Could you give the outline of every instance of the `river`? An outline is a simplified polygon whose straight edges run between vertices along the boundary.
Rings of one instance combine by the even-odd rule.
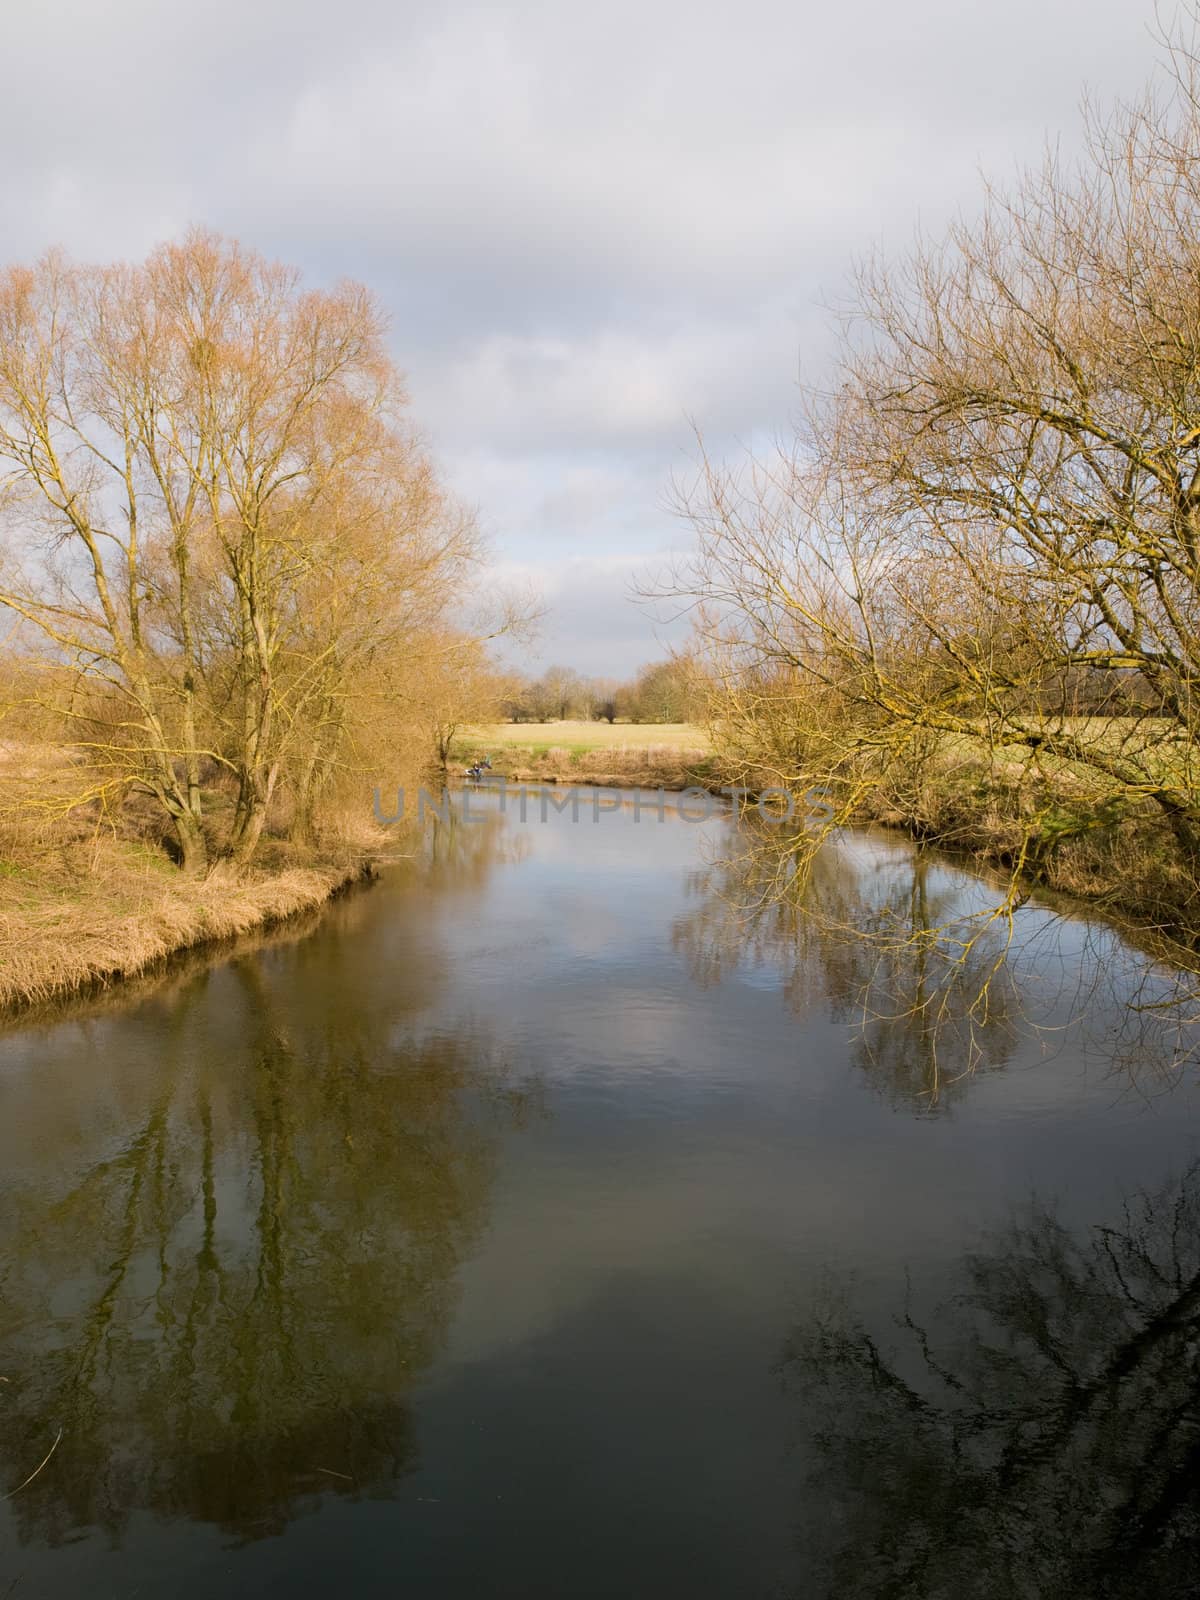
[[[1200,1124],[1194,1071],[1154,1004],[1167,981],[1106,927],[1031,899],[1008,928],[985,918],[993,891],[971,872],[881,834],[851,834],[827,850],[804,894],[788,894],[768,827],[633,811],[627,795],[615,812],[514,812],[477,799],[481,820],[427,825],[418,854],[307,924],[8,1030],[0,1039],[0,1518],[0,1598],[106,1596],[765,1597],[1127,1595],[1181,1592],[1195,1576],[1200,1435]]]

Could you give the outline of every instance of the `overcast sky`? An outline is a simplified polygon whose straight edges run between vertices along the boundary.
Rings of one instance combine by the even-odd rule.
[[[1135,91],[1157,62],[1151,0],[907,0],[756,0],[478,6],[398,0],[175,0],[3,0],[0,207],[5,257],[25,260],[55,242],[90,260],[134,255],[200,221],[300,266],[316,282],[349,275],[369,283],[391,313],[395,353],[448,479],[479,508],[501,573],[535,578],[549,605],[536,661],[622,674],[661,652],[663,630],[627,598],[636,573],[687,538],[666,509],[669,476],[688,467],[692,418],[720,451],[786,428],[799,370],[818,377],[829,346],[823,305],[837,297],[854,256],[878,244],[902,249],[918,220],[927,228],[978,201],[980,167],[1003,176],[1052,138],[1076,146],[1083,85],[1104,97]]]

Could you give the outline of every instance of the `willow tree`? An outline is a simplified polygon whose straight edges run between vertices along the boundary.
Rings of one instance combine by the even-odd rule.
[[[184,866],[199,870],[207,861],[201,778],[206,764],[230,774],[237,793],[226,849],[241,864],[251,857],[276,791],[302,743],[314,735],[320,764],[349,674],[364,656],[401,640],[406,619],[459,579],[474,549],[471,521],[448,503],[405,420],[403,386],[385,348],[383,318],[368,292],[356,284],[304,291],[295,272],[199,231],[136,266],[80,268],[55,255],[0,277],[0,460],[4,465],[5,558],[0,601],[41,634],[58,664],[70,664],[79,689],[65,709],[96,778],[87,794],[107,799],[135,788],[151,795],[171,822]]]

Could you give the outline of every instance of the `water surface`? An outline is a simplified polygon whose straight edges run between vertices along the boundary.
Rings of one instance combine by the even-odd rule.
[[[429,829],[421,856],[332,907],[320,923],[3,1036],[0,1060],[0,1492],[12,1491],[60,1440],[43,1471],[0,1506],[0,1596],[566,1596],[1129,1595],[1176,1591],[1193,1579],[1199,1520],[1200,1182],[1194,1076],[1165,1047],[1152,1015],[1131,1029],[1128,999],[1154,999],[1155,974],[1107,930],[1030,903],[1005,961],[1005,930],[965,921],[990,903],[985,883],[885,836],[850,836],[828,853],[800,904],[762,892],[774,869],[731,820],[692,825],[672,813],[499,816],[493,801],[483,822]],[[973,934],[954,979],[933,929],[955,919]]]

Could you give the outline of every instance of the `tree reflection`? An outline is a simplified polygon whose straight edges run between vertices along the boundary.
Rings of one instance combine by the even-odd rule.
[[[745,822],[731,830],[722,857],[692,879],[696,907],[677,922],[674,937],[699,982],[714,984],[744,963],[776,965],[789,1005],[801,1012],[822,1004],[836,1020],[855,1022],[853,1057],[875,1088],[895,1102],[925,1109],[947,1104],[962,1088],[971,1070],[1003,1066],[1014,1045],[1018,1004],[1009,962],[1011,928],[971,902],[960,879],[925,852],[853,838],[829,843],[816,854],[797,852],[781,829]]]
[[[426,829],[418,857],[425,881],[434,889],[473,893],[480,889],[497,864],[516,864],[529,856],[532,844],[528,833],[508,826],[500,807],[500,796],[485,789],[481,792],[469,790],[456,795],[434,825]]]
[[[1192,1593],[1200,1567],[1200,1165],[1160,1192],[1131,1199],[1119,1224],[1077,1236],[1043,1206],[963,1260],[954,1294],[935,1320],[903,1315],[892,1348],[874,1336],[843,1299],[833,1296],[795,1332],[785,1355],[784,1372],[801,1399],[816,1455],[813,1514],[803,1533],[811,1554],[821,1553],[828,1594],[851,1596],[1005,1600],[1009,1597],[1124,1597]]]
[[[484,1227],[500,1138],[527,1114],[529,1091],[512,1085],[477,1030],[422,1035],[415,1019],[437,980],[437,954],[411,944],[415,968],[398,974],[390,1008],[379,1001],[388,950],[382,941],[363,954],[364,971],[339,971],[298,945],[279,971],[267,955],[238,959],[139,1017],[156,1059],[136,1106],[122,1102],[120,1119],[69,1120],[52,1143],[53,1155],[9,1188],[0,1335],[0,1489],[12,1489],[38,1461],[61,1425],[64,1438],[50,1466],[10,1503],[21,1537],[59,1541],[86,1525],[117,1535],[134,1511],[207,1520],[245,1539],[276,1531],[325,1492],[385,1494],[415,1460],[410,1398],[444,1343],[455,1301],[457,1272]]]

